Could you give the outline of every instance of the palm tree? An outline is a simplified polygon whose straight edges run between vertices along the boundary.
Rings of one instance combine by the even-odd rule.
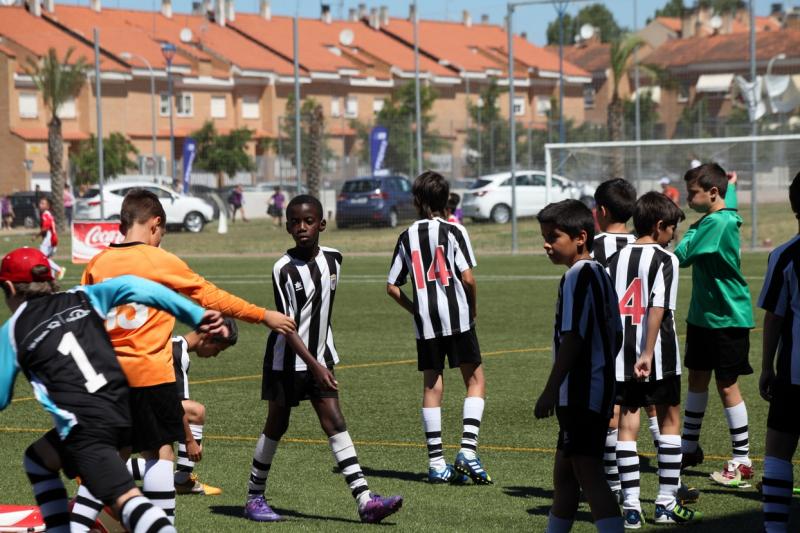
[[[608,106],[607,125],[611,141],[622,141],[622,125],[624,113],[623,99],[620,94],[623,76],[627,73],[629,63],[636,49],[646,42],[637,35],[632,34],[610,42],[610,64],[612,88],[610,105]],[[612,178],[624,177],[624,160],[622,151],[614,148],[610,172]]]
[[[75,49],[70,47],[64,56],[63,61],[59,61],[55,48],[50,48],[47,54],[38,62],[29,57],[26,70],[41,93],[45,107],[49,110],[51,115],[48,125],[48,162],[50,167],[52,207],[59,229],[63,231],[66,227],[62,193],[64,189],[65,177],[62,169],[63,153],[63,140],[59,112],[64,103],[77,95],[86,77],[87,63],[83,56],[70,65],[70,58]]]
[[[309,119],[309,142],[310,150],[307,168],[307,182],[310,194],[319,197],[320,178],[322,173],[323,155],[324,129],[324,116],[322,106],[317,103],[311,111]]]

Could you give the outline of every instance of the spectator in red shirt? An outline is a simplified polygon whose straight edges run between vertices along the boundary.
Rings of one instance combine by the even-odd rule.
[[[670,185],[671,181],[669,177],[664,176],[658,181],[662,188],[662,193],[675,203],[678,206],[680,206],[680,194],[677,188]]]

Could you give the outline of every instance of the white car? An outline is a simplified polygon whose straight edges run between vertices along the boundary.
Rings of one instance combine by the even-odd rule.
[[[166,213],[166,224],[172,226],[181,226],[190,232],[196,233],[202,231],[205,224],[213,219],[214,212],[213,207],[200,198],[177,193],[166,187],[150,182],[121,182],[104,185],[104,215],[106,219],[112,220],[119,219],[123,198],[128,191],[135,188],[141,188],[154,193],[159,199]],[[100,219],[100,195],[98,187],[91,187],[84,198],[76,198],[74,214],[74,219]]]
[[[511,219],[511,176],[510,171],[479,177],[462,197],[463,216],[478,220],[491,220],[496,223],[508,223]],[[517,210],[518,217],[527,217],[534,216],[545,206],[546,188],[546,175],[544,171],[530,170],[515,170]],[[592,207],[593,203],[594,188],[587,184],[578,184],[560,176],[553,175],[550,202],[555,202],[566,199],[577,199]]]

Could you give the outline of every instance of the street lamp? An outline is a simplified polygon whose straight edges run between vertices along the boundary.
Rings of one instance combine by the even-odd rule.
[[[421,115],[420,75],[419,56],[419,20],[418,9],[416,0],[412,0],[411,5],[413,12],[413,33],[414,55],[415,83],[415,111],[416,133],[417,157],[417,172],[421,175],[423,168],[422,128]]]
[[[167,63],[168,97],[170,144],[171,177],[174,183],[176,173],[176,168],[174,142],[173,111],[173,85],[171,71],[172,62],[177,50],[174,44],[165,41],[161,46],[162,53]]]
[[[134,57],[138,59],[144,63],[149,71],[150,75],[151,109],[152,156],[153,160],[153,181],[156,182],[157,166],[157,147],[156,124],[155,83],[154,72],[149,61],[140,55],[129,52],[122,52],[119,56],[123,59],[128,60]]]
[[[785,53],[779,53],[771,58],[768,62],[766,73],[767,76],[771,76],[773,65],[776,61],[783,60],[787,57]]]

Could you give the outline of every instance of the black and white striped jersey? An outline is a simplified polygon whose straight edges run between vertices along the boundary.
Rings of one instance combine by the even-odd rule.
[[[647,381],[655,381],[681,374],[681,366],[674,314],[678,294],[679,262],[676,256],[657,244],[632,244],[619,251],[609,260],[608,269],[619,298],[619,312],[622,319],[624,336],[623,345],[616,358],[616,380],[623,381],[634,379],[634,366],[645,347],[647,335],[647,320],[649,309],[656,307],[664,308],[664,314],[654,349],[654,357],[650,375]]]
[[[776,380],[786,384],[800,385],[800,340],[795,343],[794,338],[800,339],[800,236],[796,236],[772,251],[769,257],[765,281],[758,300],[759,307],[784,319],[777,356]]]
[[[387,283],[398,286],[404,285],[410,275],[413,292],[415,330],[418,339],[429,339],[467,332],[474,326],[470,311],[470,301],[462,282],[462,273],[477,266],[466,228],[458,224],[449,223],[440,218],[417,220],[399,236],[394,252]]]
[[[339,362],[330,325],[334,300],[341,269],[342,254],[333,248],[320,247],[319,253],[309,262],[291,256],[288,252],[277,261],[273,268],[273,285],[276,310],[294,318],[297,325],[297,333],[312,355],[322,364],[330,368]],[[294,352],[283,335],[273,332],[269,335],[266,352],[264,368],[279,371],[306,371],[308,366]]]
[[[189,392],[188,372],[190,367],[190,359],[188,349],[188,343],[184,336],[175,336],[171,339],[173,351],[173,366],[175,373],[177,390],[179,395],[182,400],[186,400],[190,399]]]
[[[553,351],[556,358],[564,333],[575,333],[583,339],[580,356],[560,386],[558,405],[589,409],[609,418],[612,414],[615,390],[614,360],[622,342],[622,330],[616,294],[610,278],[602,265],[592,260],[582,260],[575,263],[561,279],[556,309]]]
[[[611,257],[629,244],[633,243],[637,239],[633,234],[625,233],[611,233],[601,232],[594,237],[591,256],[603,266],[607,266]]]

